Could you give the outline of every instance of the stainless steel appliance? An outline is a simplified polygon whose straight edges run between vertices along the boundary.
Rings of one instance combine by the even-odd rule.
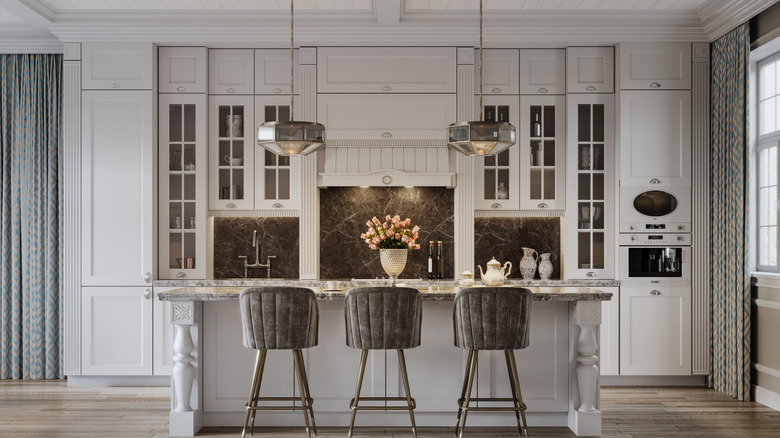
[[[691,192],[690,187],[662,187],[650,189],[646,187],[620,187],[620,233],[691,233]]]
[[[674,287],[691,285],[691,243],[689,234],[652,234],[636,233],[636,234],[620,234],[620,274],[621,286],[665,286]]]

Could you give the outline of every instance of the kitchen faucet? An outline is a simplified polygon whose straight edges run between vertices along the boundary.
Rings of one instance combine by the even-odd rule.
[[[267,256],[266,264],[260,264],[259,259],[260,246],[257,235],[257,230],[253,231],[252,245],[255,249],[255,261],[252,265],[247,262],[247,256],[243,255],[239,255],[238,258],[243,260],[244,274],[244,278],[248,278],[248,268],[267,268],[267,278],[271,278],[271,259],[278,258],[275,255],[271,256]]]

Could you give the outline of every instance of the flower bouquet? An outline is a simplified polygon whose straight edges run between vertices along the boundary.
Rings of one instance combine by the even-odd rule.
[[[373,250],[379,249],[382,266],[385,271],[391,278],[391,284],[395,286],[398,275],[404,270],[407,258],[408,250],[419,249],[420,245],[415,242],[418,237],[419,226],[410,227],[412,221],[408,218],[402,221],[398,215],[393,216],[387,215],[382,223],[376,216],[366,222],[368,228],[366,232],[361,234],[361,238]]]

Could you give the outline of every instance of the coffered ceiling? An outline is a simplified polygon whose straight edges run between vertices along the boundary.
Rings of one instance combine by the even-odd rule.
[[[146,40],[164,44],[207,44],[211,46],[284,47],[289,44],[289,0],[1,0],[0,5],[0,52],[15,46],[18,52],[26,46],[61,46],[62,42],[96,40]],[[710,41],[773,4],[777,0],[484,0],[484,43],[486,47],[561,47],[573,44],[608,44],[628,40],[675,40]],[[295,45],[478,45],[478,16],[479,0],[295,0]]]

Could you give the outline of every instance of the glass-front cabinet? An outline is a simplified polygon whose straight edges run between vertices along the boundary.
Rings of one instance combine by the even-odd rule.
[[[614,154],[614,95],[603,95],[579,96],[568,95],[568,112],[568,190],[566,239],[567,243],[565,270],[565,278],[614,278],[615,193]]]
[[[256,209],[292,209],[296,210],[300,208],[300,157],[278,156],[258,146],[255,157],[255,174],[256,188],[254,201]],[[290,120],[290,100],[289,96],[256,96],[255,101],[255,123],[257,127],[265,122]],[[295,96],[297,106],[298,96]]]
[[[565,207],[565,135],[566,129],[565,120],[565,96],[521,96],[521,105],[519,145],[520,154],[520,183],[521,195],[520,208],[524,210],[549,209],[562,211]]]
[[[159,278],[163,279],[182,278],[205,278],[206,266],[205,230],[206,224],[207,150],[206,127],[206,94],[160,94],[159,99],[159,155],[160,159],[159,192],[160,211],[159,215],[160,245]]]
[[[495,156],[475,157],[475,187],[474,208],[478,210],[504,209],[515,210],[520,209],[520,179],[518,174],[519,168],[519,156],[518,147],[513,146]],[[518,95],[496,96],[491,95],[483,97],[483,116],[485,121],[498,121],[509,122],[517,128],[519,124],[519,99]]]
[[[252,96],[212,96],[209,101],[210,112],[209,137],[210,188],[209,193],[209,206],[210,210],[233,209],[253,209],[254,197],[254,151],[255,147],[254,128],[252,123],[247,124],[243,122],[254,120],[254,104]]]

